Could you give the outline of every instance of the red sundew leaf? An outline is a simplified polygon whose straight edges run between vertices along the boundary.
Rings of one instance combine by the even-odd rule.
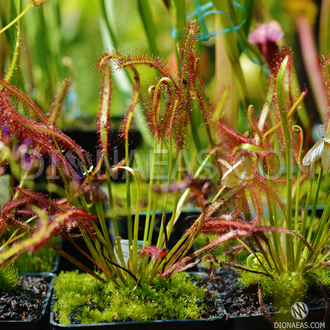
[[[62,205],[64,201],[60,202],[56,201],[50,199],[46,196],[42,194],[35,191],[24,188],[17,188],[18,191],[19,189],[19,195],[20,199],[28,199],[29,202],[38,206],[42,209],[47,208],[48,210],[59,211],[63,210],[66,208]],[[66,198],[64,202],[67,202]]]
[[[147,246],[143,248],[142,248],[139,253],[140,256],[148,255],[154,259],[156,260],[160,258],[164,258],[167,254],[167,250],[165,248],[161,249],[160,249],[155,246]]]
[[[284,215],[286,214],[286,208],[281,198],[275,190],[267,184],[267,183],[259,174],[255,173],[255,179],[254,181],[261,189],[265,191],[265,193],[269,195],[273,198],[274,198],[281,208]]]
[[[327,102],[327,106],[326,108],[327,110],[324,115],[324,120],[326,127],[326,131],[328,130],[328,126],[330,118],[330,57],[327,58],[323,55],[321,58],[321,66],[322,80],[326,95]]]
[[[99,68],[103,70],[102,77],[102,87],[100,108],[98,120],[98,131],[100,138],[100,142],[103,154],[107,154],[107,151],[110,144],[109,139],[109,134],[111,126],[110,117],[110,105],[111,101],[112,81],[111,76],[110,57],[105,58],[105,60],[100,62]]]
[[[4,204],[1,214],[1,218],[9,225],[18,228],[22,229],[25,231],[31,232],[35,229],[23,220],[31,217],[36,213],[31,209],[31,205],[37,206],[42,210],[46,212],[50,216],[63,211],[66,209],[63,205],[48,198],[44,195],[40,193],[30,190],[23,188],[19,188],[19,196],[16,200],[12,200]]]
[[[234,187],[221,196],[215,201],[210,204],[207,208],[206,210],[206,214],[205,218],[209,218],[222,207],[227,205],[234,199],[240,198],[239,193],[245,188],[243,184],[239,184],[239,185]]]
[[[98,222],[98,218],[90,213],[84,210],[80,209],[70,208],[57,213],[50,218],[49,223],[53,226],[51,230],[49,230],[48,237],[56,236],[61,234],[64,231],[69,233],[74,227],[80,226],[84,230],[91,236],[95,236],[95,232],[92,224]]]
[[[240,237],[245,237],[249,235],[249,232],[246,231],[237,230],[230,232],[226,233],[215,239],[210,243],[200,249],[185,257],[179,261],[176,262],[170,267],[161,274],[161,277],[169,277],[183,268],[193,260],[203,255],[214,248],[216,246]]]
[[[217,140],[222,147],[222,152],[226,155],[230,155],[235,147],[245,144],[254,144],[252,139],[247,138],[247,137],[231,128],[220,119],[217,123],[216,125],[217,135]]]
[[[74,228],[80,226],[81,230],[83,228],[90,236],[94,235],[94,231],[92,225],[93,222],[97,222],[97,217],[82,209],[77,209],[71,208],[60,212],[50,217],[48,215],[48,222],[46,227],[44,230],[42,238],[38,241],[28,247],[31,252],[33,252],[38,249],[49,241],[51,237],[60,235],[64,232],[68,233]],[[35,231],[37,233],[39,229]],[[41,221],[39,216],[39,221]]]
[[[174,141],[177,153],[181,149],[185,148],[187,143],[189,129],[190,115],[192,104],[192,92],[197,90],[195,78],[195,62],[197,55],[195,48],[195,43],[198,36],[199,30],[198,24],[194,21],[190,21],[187,26],[185,38],[180,47],[180,55],[181,64],[179,68],[179,78],[178,89],[176,89],[174,104],[169,122],[167,124],[167,135],[172,136]]]
[[[282,227],[268,226],[259,226],[254,229],[254,232],[276,232],[290,235],[295,236],[300,238],[310,251],[314,253],[316,252],[308,242],[306,238],[300,234],[293,231],[291,231]]]
[[[140,80],[139,75],[136,69],[132,67],[134,73],[133,84],[132,88],[133,88],[129,106],[126,112],[126,113],[122,126],[122,130],[123,138],[127,140],[128,136],[129,131],[133,118],[134,111],[138,102],[139,98],[140,88]]]
[[[8,93],[8,95],[17,97],[29,110],[29,113],[34,119],[39,121],[45,124],[49,122],[47,118],[34,102],[18,89],[14,86],[0,77],[0,86],[4,87],[6,92]]]
[[[147,105],[146,118],[149,126],[152,132],[154,132],[159,139],[164,138],[164,127],[166,124],[166,131],[171,133],[171,129],[170,119],[173,112],[173,93],[175,89],[173,82],[169,78],[165,77],[160,79],[154,87],[149,88],[150,100],[149,104]],[[167,101],[165,105],[165,109],[164,113],[161,113],[161,107],[162,93],[167,93]],[[165,134],[165,137],[168,141],[170,135]]]
[[[51,155],[55,155],[65,163],[66,163],[66,159],[64,158],[63,153],[58,151],[53,140],[54,138],[59,144],[61,149],[68,150],[74,150],[82,160],[85,160],[85,156],[81,147],[74,142],[67,136],[61,132],[56,128],[49,124],[48,120],[46,118],[46,124],[36,122],[28,119],[19,114],[12,106],[10,102],[6,91],[1,91],[0,96],[0,124],[7,126],[10,132],[15,132],[15,135],[20,139],[30,138],[34,146],[40,146],[40,151]]]
[[[14,211],[18,208],[26,204],[28,200],[27,198],[23,198],[15,200],[9,201],[4,204],[2,208],[1,215],[1,219],[9,225],[15,228],[19,228],[24,230],[25,231],[30,232],[33,230],[31,226],[20,219],[15,218],[15,216]]]
[[[154,69],[160,73],[162,77],[167,77],[171,79],[176,86],[177,77],[173,68],[169,62],[164,60],[161,56],[154,57],[150,57],[146,52],[140,51],[141,52],[131,53],[132,52],[121,53],[117,52],[117,53],[113,55],[118,55],[114,60],[119,69],[138,66],[139,65],[145,65]]]

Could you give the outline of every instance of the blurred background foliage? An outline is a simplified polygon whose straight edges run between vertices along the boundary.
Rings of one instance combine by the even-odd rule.
[[[57,124],[62,128],[94,129],[99,102],[100,84],[100,77],[94,67],[96,61],[104,51],[145,49],[150,53],[158,54],[175,63],[176,40],[172,37],[174,27],[182,27],[188,15],[210,3],[206,0],[118,0],[48,0],[39,7],[31,8],[21,20],[21,49],[20,62],[17,66],[11,82],[30,96],[45,113],[50,109],[52,101],[64,79],[72,77],[72,84],[65,105],[65,114]],[[235,5],[236,19],[243,24],[241,29],[246,37],[258,22],[268,22],[274,19],[280,23],[284,32],[285,43],[294,50],[294,59],[302,89],[304,83],[308,84],[301,57],[295,17],[286,9],[289,1],[294,9],[299,0],[256,0],[222,1],[213,1],[212,10],[221,10],[230,17],[230,4]],[[246,125],[244,121],[247,102],[253,103],[257,111],[261,107],[266,91],[267,75],[261,66],[253,63],[245,51],[246,47],[238,37],[238,32],[233,30],[220,35],[226,43],[235,42],[245,80],[245,101],[233,103],[231,109],[240,109],[242,115],[231,119],[233,125],[241,125],[243,131]],[[216,71],[216,57],[225,52],[224,47],[220,53],[215,50],[216,36],[200,43],[202,58],[202,70],[207,89],[215,99],[219,98],[225,87],[232,82],[226,71],[217,78]],[[0,35],[0,75],[4,77],[9,67],[15,44],[17,28],[13,26]],[[124,115],[129,97],[130,85],[127,75],[121,73],[114,87],[112,111],[113,115],[120,116]],[[25,8],[27,1],[17,0],[0,0],[0,29],[5,26]],[[232,22],[224,16],[211,14],[204,18],[209,31],[218,30]],[[315,1],[316,8],[315,21],[312,25],[316,42],[318,45],[319,22],[321,1]],[[307,100],[308,115],[314,114],[318,119],[311,93]],[[154,83],[155,79],[152,72],[146,70],[147,84]],[[233,86],[231,92],[233,99],[238,93]],[[328,7],[328,0],[323,0],[323,11]],[[215,21],[220,18],[220,23]]]

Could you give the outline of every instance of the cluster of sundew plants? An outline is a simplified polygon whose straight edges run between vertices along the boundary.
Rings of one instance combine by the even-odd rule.
[[[213,106],[205,92],[199,73],[199,57],[195,48],[195,43],[198,36],[198,25],[194,22],[190,22],[186,31],[186,36],[179,48],[180,62],[179,71],[175,72],[165,60],[141,54],[105,54],[96,65],[102,72],[102,88],[98,121],[99,138],[102,156],[94,167],[88,167],[85,152],[68,137],[55,127],[56,121],[68,84],[64,84],[48,116],[44,115],[33,102],[16,88],[1,78],[0,102],[1,114],[0,122],[10,136],[9,140],[19,145],[24,138],[29,138],[30,142],[29,147],[33,157],[34,152],[48,155],[53,161],[53,166],[60,175],[64,194],[61,199],[51,199],[51,191],[46,195],[24,188],[24,176],[16,188],[14,198],[3,206],[1,217],[1,222],[33,234],[30,238],[20,241],[0,254],[0,264],[20,254],[27,248],[32,251],[45,243],[49,244],[61,254],[82,269],[100,280],[105,281],[97,273],[76,260],[49,241],[52,236],[59,235],[67,239],[90,260],[95,264],[96,268],[105,274],[108,279],[119,285],[130,279],[139,282],[144,275],[148,275],[151,281],[159,274],[168,275],[167,269],[174,266],[189,250],[198,233],[194,231],[188,238],[184,237],[169,251],[167,246],[171,231],[179,215],[183,203],[189,194],[195,196],[203,214],[196,222],[202,224],[205,214],[207,188],[198,176],[207,162],[217,151],[210,126],[206,124],[211,147],[210,152],[193,177],[188,179],[179,171],[175,182],[170,184],[168,188],[160,187],[160,182],[153,182],[153,174],[156,168],[154,154],[149,184],[149,196],[155,191],[166,194],[164,210],[166,209],[167,194],[174,191],[177,195],[171,219],[167,224],[163,220],[156,246],[150,246],[155,217],[156,198],[153,205],[149,204],[144,232],[143,248],[138,254],[137,245],[137,233],[139,221],[139,180],[138,173],[129,167],[129,146],[128,133],[140,92],[140,79],[137,66],[146,65],[155,69],[161,76],[156,85],[149,88],[150,99],[146,104],[148,123],[154,132],[154,150],[159,146],[168,148],[173,155],[183,162],[181,151],[185,147],[189,132],[190,108],[197,102],[207,121],[214,111]],[[122,129],[123,138],[125,142],[126,158],[118,164],[111,167],[108,153],[111,124],[110,112],[111,104],[112,80],[111,61],[115,62],[117,69],[130,69],[133,76],[133,91]],[[133,233],[130,199],[130,176],[127,175],[128,226],[130,253],[127,263],[123,258],[113,202],[111,184],[111,174],[123,170],[129,172],[137,183],[137,193]],[[83,177],[77,178],[74,173],[68,175],[70,167],[65,155],[74,150],[77,160],[84,168]],[[104,203],[109,203],[116,238],[113,247],[108,234],[105,217]],[[77,227],[88,247],[91,257],[82,251],[74,239],[75,235],[72,230]],[[109,197],[105,195],[101,189],[102,184],[106,185]],[[27,116],[21,115],[18,111],[19,106],[23,109]],[[168,183],[171,175],[170,169]]]
[[[294,274],[303,282],[308,274],[314,274],[329,265],[328,243],[330,236],[329,231],[330,197],[328,197],[321,218],[317,220],[315,216],[323,173],[329,174],[329,126],[319,132],[320,141],[303,157],[303,130],[296,124],[294,115],[305,98],[307,91],[299,93],[293,92],[290,84],[292,59],[292,54],[284,50],[272,65],[267,96],[259,117],[255,118],[252,105],[247,111],[251,134],[240,134],[219,121],[221,128],[218,132],[221,136],[224,148],[220,148],[224,155],[217,161],[227,170],[222,177],[218,198],[206,208],[204,221],[189,228],[186,235],[195,231],[200,233],[218,235],[218,237],[195,253],[196,257],[210,252],[210,261],[217,260],[211,252],[214,247],[230,240],[236,240],[251,253],[244,265],[223,261],[216,261],[223,265],[228,264],[246,271],[256,273],[255,284],[263,276],[275,280],[289,274]],[[323,72],[323,82],[329,97],[329,61],[323,57],[321,65]],[[307,184],[309,189],[305,205],[299,205],[301,184]],[[286,175],[278,176],[278,160],[281,156],[285,162]],[[179,268],[192,260],[188,255],[167,272],[175,271],[175,266]],[[311,214],[308,214],[309,202],[312,195],[314,195]],[[293,173],[293,166],[298,167],[297,175]],[[320,158],[322,166],[317,166]],[[284,190],[285,198],[281,197]]]

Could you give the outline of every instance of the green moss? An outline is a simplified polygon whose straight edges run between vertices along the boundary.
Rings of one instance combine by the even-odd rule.
[[[59,314],[59,322],[62,324],[70,324],[69,316],[76,309],[75,318],[83,324],[105,322],[112,322],[113,320],[124,321],[129,317],[135,321],[166,319],[197,319],[206,307],[202,304],[198,304],[199,299],[203,300],[205,294],[203,289],[196,286],[185,273],[177,273],[168,280],[157,278],[149,286],[146,279],[133,291],[135,284],[134,282],[128,282],[126,286],[118,288],[111,282],[103,284],[87,274],[80,274],[76,272],[59,273],[54,283],[55,295],[57,299],[54,308],[54,312]]]
[[[3,293],[9,293],[14,292],[18,284],[18,272],[16,268],[14,267],[9,267],[9,268],[5,270],[3,266],[1,267],[0,268],[0,294]]]
[[[313,271],[317,276],[310,274],[304,277],[299,273],[290,272],[279,276],[273,272],[274,279],[273,279],[264,275],[261,281],[261,291],[265,300],[267,301],[271,301],[275,304],[284,308],[291,306],[293,302],[301,301],[309,288],[313,286],[320,286],[317,277],[321,280],[322,286],[329,287],[330,285],[330,273],[329,269],[321,268]],[[251,273],[247,271],[239,270],[240,275],[239,280],[245,288],[253,285],[257,285],[261,276],[260,274]]]

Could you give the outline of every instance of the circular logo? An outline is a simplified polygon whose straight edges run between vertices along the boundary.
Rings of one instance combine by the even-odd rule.
[[[295,302],[291,307],[290,312],[292,317],[297,320],[302,320],[306,318],[309,312],[308,306],[305,303],[301,302]]]

